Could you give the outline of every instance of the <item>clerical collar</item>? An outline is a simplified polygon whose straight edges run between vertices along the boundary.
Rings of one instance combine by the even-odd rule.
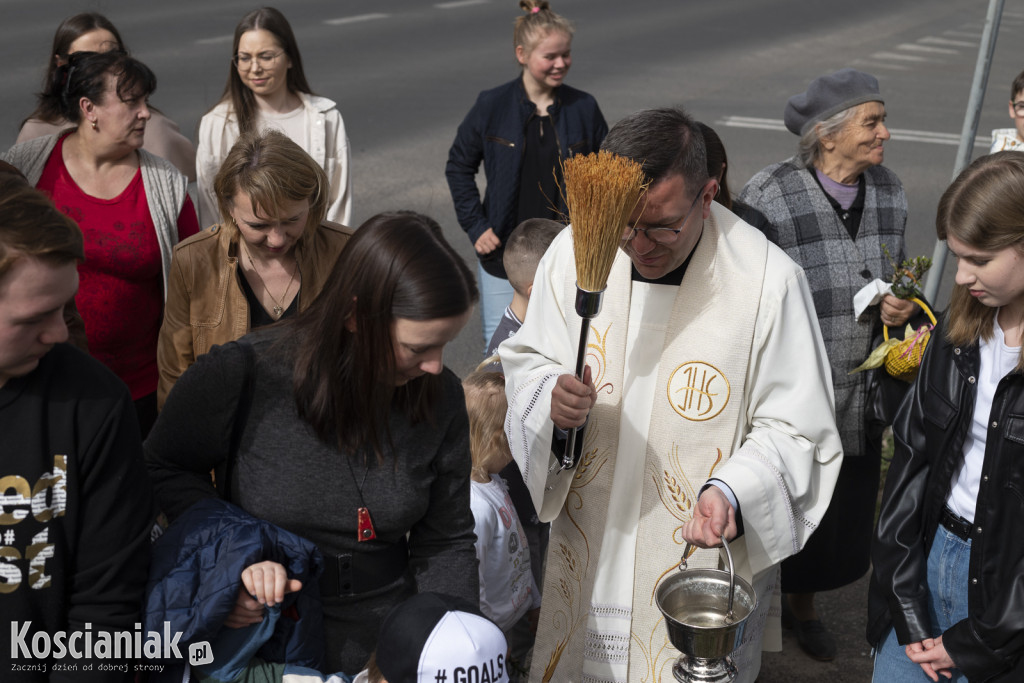
[[[640,274],[631,261],[631,279],[634,281],[653,284],[672,286],[680,286],[686,271],[703,237],[703,229],[701,235],[691,251],[689,255],[679,267],[657,279],[649,279]]]

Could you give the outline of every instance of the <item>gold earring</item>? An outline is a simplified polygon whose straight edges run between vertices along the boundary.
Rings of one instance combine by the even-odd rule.
[[[92,121],[91,124],[93,130],[98,130],[97,122],[96,121]]]

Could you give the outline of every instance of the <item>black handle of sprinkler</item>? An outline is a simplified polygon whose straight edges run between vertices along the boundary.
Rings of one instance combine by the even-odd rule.
[[[577,284],[577,292],[575,302],[575,308],[578,315],[582,318],[575,371],[575,376],[582,382],[586,358],[590,326],[589,321],[600,313],[603,298],[604,290],[595,292],[582,289]],[[576,451],[576,439],[580,426],[568,429],[565,450],[562,456],[560,470],[567,470],[576,467],[579,457]]]

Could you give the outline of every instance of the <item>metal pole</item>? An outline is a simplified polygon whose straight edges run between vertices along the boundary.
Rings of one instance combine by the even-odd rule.
[[[989,73],[1004,4],[1004,0],[990,0],[989,6],[975,70],[973,83],[965,117],[953,175],[954,180],[968,164],[973,152],[974,141],[977,131]],[[924,292],[927,302],[935,303],[945,264],[947,252],[945,242],[937,239],[933,253],[933,265],[928,276]]]

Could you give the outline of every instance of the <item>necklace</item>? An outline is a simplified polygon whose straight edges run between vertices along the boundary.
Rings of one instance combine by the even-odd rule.
[[[297,264],[293,267],[290,279],[282,297],[281,301],[277,300],[266,285],[264,280],[257,269],[252,258],[247,246],[244,246],[243,240],[243,249],[252,268],[263,289],[273,302],[272,314],[275,319],[279,319],[285,310],[282,302],[287,302],[288,298],[288,294],[295,279],[297,268]]]
[[[357,509],[357,541],[362,542],[376,539],[376,534],[369,511],[365,504],[363,497],[362,490],[369,468],[369,462],[367,461],[363,476],[362,481],[356,484],[360,505]],[[355,484],[356,481],[355,472],[353,468],[350,456],[343,456],[346,460],[350,474]]]

